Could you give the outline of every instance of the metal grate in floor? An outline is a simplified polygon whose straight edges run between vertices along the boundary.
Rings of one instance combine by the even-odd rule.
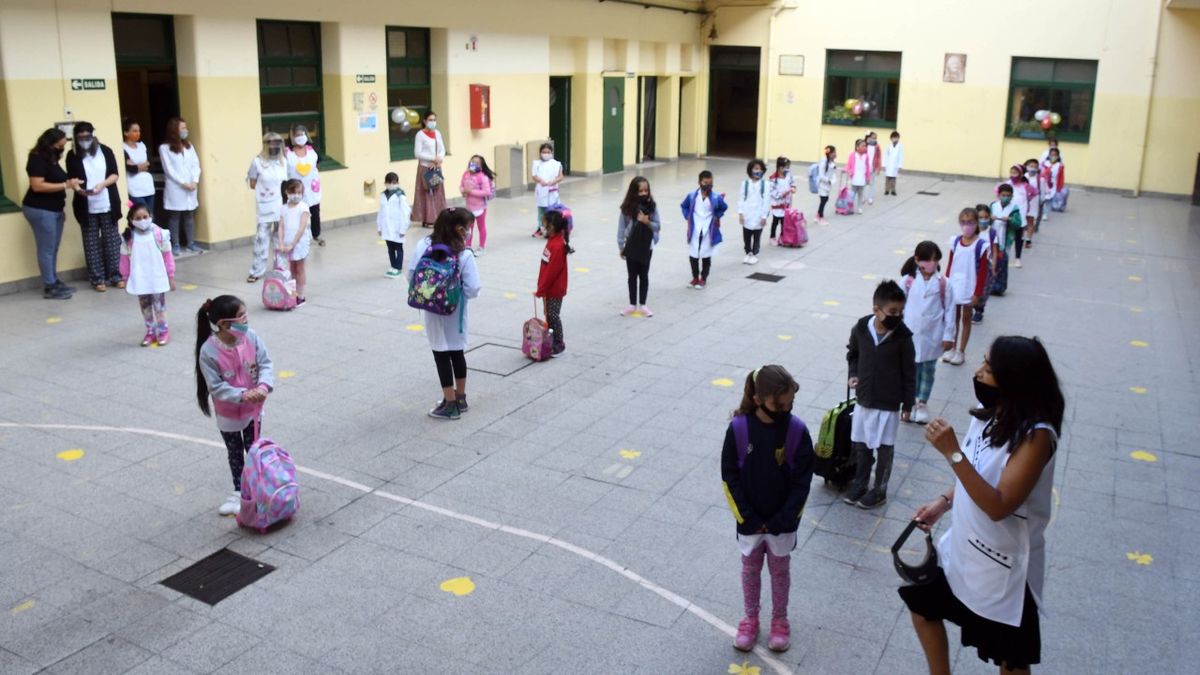
[[[252,559],[227,549],[222,549],[158,583],[209,605],[214,605],[271,573],[275,567]]]

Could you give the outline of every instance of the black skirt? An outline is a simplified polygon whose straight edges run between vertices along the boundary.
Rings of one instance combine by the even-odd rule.
[[[1038,610],[1030,589],[1026,585],[1024,607],[1019,628],[994,621],[975,614],[954,595],[941,568],[932,582],[926,585],[910,585],[899,588],[898,592],[910,611],[932,621],[949,621],[961,627],[961,645],[976,648],[979,658],[1010,669],[1028,669],[1031,665],[1040,663],[1041,642]]]

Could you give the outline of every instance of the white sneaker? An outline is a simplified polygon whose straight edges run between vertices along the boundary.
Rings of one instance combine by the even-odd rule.
[[[753,255],[753,254],[749,256],[749,264],[754,265],[758,264],[759,261],[757,257],[757,256]]]
[[[965,353],[961,351],[956,351],[950,363],[952,365],[962,365],[965,361]]]
[[[240,511],[241,503],[241,492],[233,492],[218,509],[218,513],[222,516],[236,515]]]
[[[631,316],[637,311],[637,307],[634,305],[630,305],[623,309],[620,313],[621,316]]]
[[[869,198],[867,203],[869,204],[867,205],[872,205],[874,204],[874,200],[873,198]]]
[[[957,351],[953,350],[946,351],[943,355],[941,359],[944,362],[948,364],[952,362],[955,355]]]
[[[930,420],[930,415],[927,408],[924,404],[917,404],[917,405],[911,416],[911,422],[918,424],[927,424]]]
[[[864,211],[860,208],[858,209],[857,209],[856,213],[860,215],[864,213]]]
[[[1014,260],[1014,267],[1017,268],[1021,268],[1023,267],[1021,259],[1020,260],[1019,258]]]
[[[476,255],[478,256],[482,256],[486,255],[486,249],[482,247],[478,249],[477,248]]]
[[[751,256],[750,254],[747,254],[743,257],[742,264],[751,264]]]
[[[654,317],[654,314],[649,307],[645,305],[641,305],[638,309],[646,318]]]

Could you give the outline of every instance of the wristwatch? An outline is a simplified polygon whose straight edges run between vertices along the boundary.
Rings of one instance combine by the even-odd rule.
[[[965,459],[964,455],[960,452],[956,451],[949,456],[949,461],[952,466],[960,463],[964,461]]]

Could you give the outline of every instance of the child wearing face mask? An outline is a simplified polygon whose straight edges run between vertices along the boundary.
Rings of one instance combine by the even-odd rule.
[[[1014,165],[1010,167],[1008,180],[1000,185],[1011,185],[1013,196],[1013,201],[1019,214],[1019,219],[1023,228],[1031,221],[1031,209],[1036,209],[1036,189],[1032,188],[1026,178],[1023,165]],[[1026,236],[1023,243],[1022,238],[1018,236],[1014,267],[1021,268],[1021,256],[1023,248],[1031,245],[1031,240]],[[996,193],[999,195],[999,185]]]
[[[712,257],[723,240],[720,229],[720,221],[728,208],[723,194],[713,192],[713,174],[706,169],[699,173],[699,188],[687,195],[681,204],[682,215],[687,226],[687,237],[691,270],[693,277],[687,288],[698,290],[705,289],[711,266]]]
[[[765,171],[765,161],[756,158],[749,162],[746,170],[748,178],[742,182],[738,207],[738,217],[743,229],[744,252],[743,264],[758,264],[757,255],[760,251],[761,235],[771,211],[771,196],[768,190],[768,181],[764,179]]]
[[[144,204],[135,204],[130,210],[127,217],[129,225],[122,235],[119,267],[121,276],[126,282],[125,288],[128,294],[137,296],[145,325],[145,333],[140,346],[148,347],[156,343],[160,346],[166,346],[170,340],[165,305],[165,292],[177,289],[174,278],[175,264],[169,233],[153,223],[149,210]]]
[[[769,240],[770,245],[777,245],[777,233],[783,222],[786,210],[792,208],[792,202],[796,189],[794,178],[790,170],[790,161],[787,157],[781,156],[776,159],[776,169],[769,179],[771,203],[771,215],[772,219]]]
[[[949,244],[949,256],[945,274],[955,297],[957,333],[954,346],[942,356],[942,360],[952,365],[962,365],[965,360],[965,351],[971,333],[973,308],[977,307],[986,289],[989,260],[989,243],[981,234],[977,213],[974,208],[963,208],[958,218],[961,234],[952,238]]]
[[[915,380],[915,405],[911,413],[902,412],[901,421],[927,424],[931,418],[927,407],[935,377],[937,361],[940,355],[952,347],[955,328],[955,304],[952,289],[941,274],[939,265],[942,255],[939,247],[933,241],[923,241],[917,245],[913,256],[903,264],[901,271],[906,298],[903,315],[905,324],[912,333],[916,371]]]
[[[851,439],[856,471],[843,501],[863,509],[873,509],[886,503],[888,485],[893,464],[895,439],[901,410],[911,413],[915,397],[915,354],[913,334],[903,320],[906,302],[905,292],[895,281],[885,280],[878,285],[873,296],[873,312],[859,320],[852,329],[847,347],[848,386],[856,390],[857,406],[852,417]],[[877,455],[874,485],[868,489],[872,465],[876,464]]]
[[[870,167],[870,176],[867,182],[867,188],[868,204],[874,204],[875,188],[875,183],[883,165],[882,158],[882,150],[878,145],[877,135],[873,130],[865,137],[868,160]]]
[[[283,139],[278,133],[268,132],[263,136],[262,151],[253,158],[247,173],[247,185],[255,192],[257,225],[253,248],[253,257],[246,283],[256,283],[266,272],[272,237],[278,220],[283,199],[281,186],[288,177],[288,163],[283,154]]]
[[[241,478],[246,453],[259,435],[263,405],[275,383],[273,365],[264,343],[249,326],[246,304],[232,295],[222,295],[205,301],[197,313],[197,339],[195,349],[195,371],[198,405],[204,416],[213,416],[226,446],[229,466],[233,482],[233,492],[217,510],[221,516],[237,515],[241,505]]]
[[[494,181],[496,174],[490,169],[482,155],[474,155],[470,158],[467,168],[460,181],[460,190],[464,198],[466,206],[475,217],[475,226],[467,232],[466,242],[467,248],[473,248],[473,235],[478,229],[480,245],[478,249],[473,249],[478,256],[486,254],[487,230],[486,220],[488,203],[495,195]]]
[[[727,429],[721,454],[721,474],[726,497],[736,522],[737,540],[742,562],[741,576],[745,615],[739,623],[734,645],[737,650],[751,651],[758,637],[763,563],[767,562],[771,583],[772,611],[768,647],[777,653],[789,649],[790,628],[787,613],[790,587],[790,555],[796,546],[798,525],[808,497],[815,463],[812,440],[806,426],[792,411],[798,384],[786,369],[778,365],[766,365],[747,375],[742,400]]]
[[[819,205],[817,211],[819,225],[829,225],[825,217],[825,208],[831,195],[835,190],[838,179],[838,171],[836,163],[837,154],[835,146],[829,145],[824,148],[825,157],[818,164],[817,172]]]
[[[862,214],[866,187],[872,183],[873,177],[871,162],[867,152],[867,144],[865,140],[860,139],[855,142],[855,150],[846,164],[846,170],[854,197],[854,206],[856,214]]]
[[[975,208],[980,228],[981,236],[987,241],[988,262],[983,290],[980,299],[973,309],[972,324],[982,323],[984,313],[988,300],[996,286],[997,275],[999,260],[999,254],[1004,243],[1004,239],[998,239],[995,230],[991,227],[992,223],[991,208],[987,204],[979,203]]]
[[[540,147],[540,159],[535,160],[532,164],[531,172],[535,187],[535,194],[537,202],[537,228],[531,236],[538,237],[543,237],[543,219],[547,208],[560,203],[559,184],[564,178],[562,163],[554,158],[552,143],[543,143]]]
[[[306,301],[305,293],[306,281],[305,261],[309,253],[312,236],[310,229],[310,212],[304,201],[304,185],[298,180],[293,179],[285,182],[282,188],[287,201],[281,212],[277,230],[276,255],[288,257],[291,274],[296,283],[296,306],[301,307]]]
[[[380,204],[377,216],[377,232],[387,245],[390,269],[384,274],[390,278],[401,277],[404,256],[403,247],[406,232],[409,226],[412,209],[404,192],[399,186],[399,176],[393,172],[388,172],[384,179],[385,188],[380,197]]]

